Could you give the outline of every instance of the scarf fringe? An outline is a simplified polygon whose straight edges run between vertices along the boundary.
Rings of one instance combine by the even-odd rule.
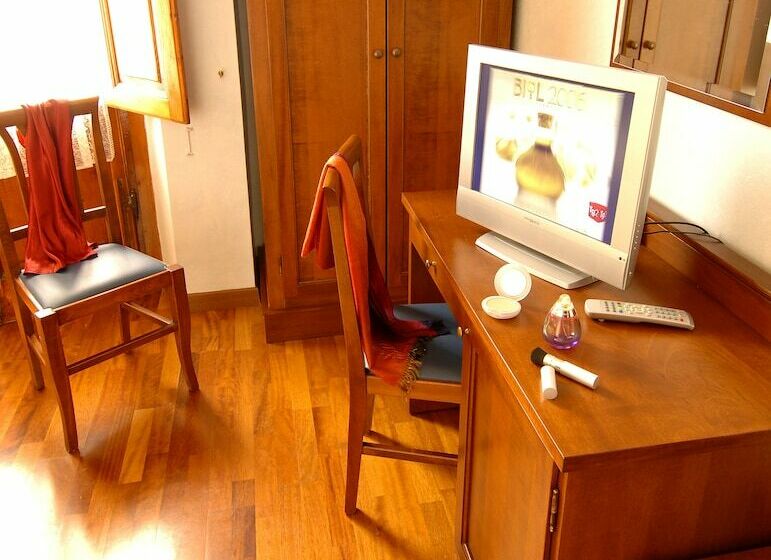
[[[413,384],[418,379],[423,360],[428,348],[428,343],[432,337],[419,337],[416,341],[408,356],[406,367],[399,381],[399,386],[404,394],[405,398],[409,395]]]
[[[442,320],[437,320],[432,322],[426,322],[426,326],[430,327],[435,332],[434,336],[427,336],[419,337],[416,341],[408,356],[406,367],[399,381],[399,386],[403,393],[405,398],[407,398],[415,381],[419,379],[419,375],[423,360],[428,349],[428,344],[434,337],[444,335],[450,332]]]

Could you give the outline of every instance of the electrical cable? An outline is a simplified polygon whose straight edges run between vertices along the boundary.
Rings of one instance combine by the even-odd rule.
[[[681,235],[705,237],[719,243],[723,243],[720,239],[712,235],[703,227],[695,223],[680,221],[646,221],[644,225],[682,225],[696,228],[701,231],[674,231],[666,229],[655,231],[644,231],[642,235],[650,235],[664,233],[668,233],[676,236]]]

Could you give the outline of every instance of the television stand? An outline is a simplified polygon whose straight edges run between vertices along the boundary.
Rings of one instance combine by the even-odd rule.
[[[565,289],[572,289],[581,287],[597,281],[597,279],[534,250],[493,232],[488,232],[478,238],[474,244],[508,263],[514,262],[521,265],[533,275]]]

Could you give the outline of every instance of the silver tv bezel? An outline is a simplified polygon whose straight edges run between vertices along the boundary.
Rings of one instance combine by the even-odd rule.
[[[523,54],[513,51],[476,45],[469,45],[460,162],[456,207],[457,214],[510,239],[616,287],[625,289],[632,277],[644,224],[666,85],[665,77],[616,68],[602,67]],[[484,64],[537,75],[556,80],[563,80],[633,93],[634,97],[618,198],[610,243],[606,243],[471,189],[481,68]]]

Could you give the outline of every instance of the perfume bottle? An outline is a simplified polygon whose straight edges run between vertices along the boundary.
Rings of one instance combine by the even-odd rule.
[[[527,206],[538,207],[549,215],[553,214],[556,201],[565,190],[565,174],[557,158],[552,150],[552,142],[554,135],[554,119],[551,114],[538,112],[538,127],[534,144],[517,159],[515,165],[515,176],[519,189],[517,198]]]
[[[552,346],[559,349],[570,349],[576,346],[579,342],[581,335],[581,325],[574,306],[568,294],[562,294],[551,308],[545,319],[543,327],[543,335],[546,341]]]

